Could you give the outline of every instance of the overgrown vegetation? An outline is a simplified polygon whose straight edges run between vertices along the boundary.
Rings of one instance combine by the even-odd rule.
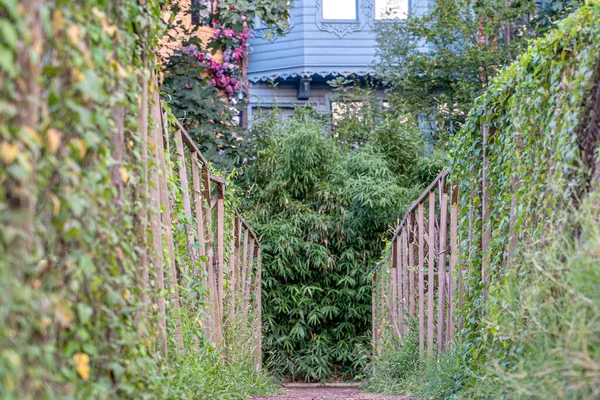
[[[182,307],[174,308],[172,291],[159,288],[151,244],[152,233],[147,224],[149,210],[147,173],[157,168],[147,155],[145,133],[161,122],[141,111],[154,104],[147,95],[157,92],[155,50],[162,32],[161,11],[158,1],[64,2],[34,0],[25,2],[3,1],[0,6],[0,220],[0,397],[4,399],[101,398],[200,398],[233,399],[269,391],[270,381],[255,368],[251,338],[230,334],[222,351],[217,351],[202,334],[200,313],[205,299],[200,277],[193,277],[187,251],[176,245]],[[161,355],[159,314],[160,302],[166,299],[169,353]],[[173,197],[174,228],[181,243],[183,227],[188,222],[182,215],[179,198]],[[182,320],[183,352],[177,352],[175,328],[178,320]]]
[[[600,33],[597,28],[600,23],[600,5],[591,1],[560,23],[547,36],[533,42],[529,49],[494,79],[471,111],[465,124],[454,140],[451,179],[460,185],[460,209],[459,233],[461,244],[461,268],[468,273],[465,304],[459,315],[465,325],[448,354],[438,359],[421,359],[408,375],[395,380],[389,371],[402,366],[401,361],[410,354],[410,346],[401,350],[396,361],[383,351],[383,359],[392,367],[375,369],[372,387],[436,398],[595,398],[600,392],[597,370],[600,357],[598,350],[598,262],[597,195],[587,192],[597,190],[598,98]],[[482,224],[481,213],[475,212],[470,221],[468,209],[480,207],[482,158],[484,148],[488,155],[491,217],[489,225]],[[478,246],[483,231],[489,227],[493,233],[489,249],[489,288],[486,296],[481,279],[482,254]],[[489,142],[484,146],[481,131],[489,127]],[[469,224],[475,234],[469,238]]]
[[[264,350],[266,367],[288,379],[319,381],[334,378],[352,379],[361,376],[370,351],[371,280],[369,270],[382,250],[384,233],[399,218],[426,181],[437,172],[435,162],[424,178],[419,165],[430,156],[425,149],[425,140],[411,120],[392,112],[383,111],[368,91],[349,91],[339,96],[354,106],[340,111],[339,119],[333,121],[328,132],[329,117],[319,115],[309,109],[296,109],[296,116],[286,122],[280,121],[275,113],[253,126],[252,139],[257,148],[257,160],[244,170],[241,182],[248,188],[245,209],[262,240],[264,255],[263,285],[265,330]],[[356,107],[356,95],[365,100]]]

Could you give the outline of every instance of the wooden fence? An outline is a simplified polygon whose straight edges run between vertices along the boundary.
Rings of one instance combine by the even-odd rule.
[[[176,312],[181,305],[178,290],[184,271],[200,278],[208,289],[207,305],[203,311],[203,325],[206,337],[218,348],[222,345],[227,324],[237,320],[237,328],[249,328],[256,344],[255,354],[257,366],[260,366],[262,333],[261,328],[261,250],[258,238],[247,222],[233,209],[226,206],[226,181],[221,177],[211,174],[209,163],[196,146],[188,133],[176,119],[170,118],[161,105],[157,92],[154,92],[150,115],[154,124],[150,129],[142,129],[142,134],[147,133],[147,145],[143,150],[144,166],[148,182],[149,197],[148,214],[151,238],[149,243],[152,249],[151,262],[155,275],[157,290],[165,291],[165,277],[168,277],[168,290],[172,307]],[[165,297],[158,297],[157,302],[159,318],[159,347],[164,355],[167,350]],[[181,246],[176,252],[175,229],[182,229],[182,221],[184,226],[186,239],[183,261],[181,255]],[[175,339],[179,350],[183,349],[181,318],[175,314]],[[173,218],[173,211],[176,201],[183,210],[183,217],[179,216],[176,227]],[[141,283],[147,289],[150,281],[146,268]],[[146,114],[143,109],[148,102],[142,101],[140,120],[142,125]],[[147,96],[147,89],[145,85],[143,96]]]
[[[391,243],[391,257],[389,270],[380,265],[373,273],[373,343],[376,347],[389,327],[401,343],[407,330],[410,319],[418,320],[419,346],[421,352],[440,353],[452,339],[456,330],[454,295],[462,299],[463,283],[462,271],[457,265],[458,189],[446,183],[447,171],[443,171],[411,206],[396,230]]]

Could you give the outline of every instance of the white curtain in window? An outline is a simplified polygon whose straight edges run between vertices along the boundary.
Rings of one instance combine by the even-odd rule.
[[[357,20],[357,0],[322,0],[323,20]]]

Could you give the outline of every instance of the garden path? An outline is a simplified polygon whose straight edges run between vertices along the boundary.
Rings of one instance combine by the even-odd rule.
[[[272,396],[262,397],[254,397],[253,400],[417,400],[417,398],[396,396],[391,396],[380,394],[361,392],[357,387],[312,387],[308,388],[285,388],[282,394]]]

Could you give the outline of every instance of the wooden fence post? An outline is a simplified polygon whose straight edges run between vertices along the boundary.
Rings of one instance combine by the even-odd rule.
[[[408,264],[410,267],[409,274],[409,313],[411,317],[414,317],[416,312],[416,298],[415,271],[414,248],[415,234],[415,230],[414,226],[415,218],[414,211],[411,211],[407,219],[408,227],[407,231],[408,237],[408,258],[409,256]]]
[[[481,270],[482,282],[484,286],[484,297],[487,293],[487,289],[489,282],[488,272],[489,264],[489,257],[488,250],[491,237],[490,206],[491,195],[488,177],[490,165],[488,151],[490,129],[489,125],[484,124],[482,128],[483,144],[483,159],[482,182],[482,237],[481,241],[482,263]]]
[[[160,166],[160,202],[165,210],[162,214],[162,219],[165,241],[167,245],[169,259],[168,260],[170,274],[169,279],[172,296],[172,300],[175,317],[174,326],[175,324],[175,337],[178,351],[182,352],[184,347],[180,311],[180,302],[177,283],[177,272],[174,251],[171,212],[169,199],[168,172],[165,156],[165,152],[164,143],[170,138],[165,137],[157,141]],[[167,121],[163,119],[162,124],[168,133]]]
[[[243,295],[243,314],[245,318],[247,318],[248,312],[248,308],[250,297],[250,284],[252,276],[253,264],[255,248],[255,238],[252,236],[250,236],[249,247],[248,263],[247,267],[248,269],[246,279],[243,283],[244,292]]]
[[[255,330],[257,337],[256,358],[257,368],[259,371],[262,367],[262,255],[260,246],[257,246],[257,250],[256,257],[257,261],[256,282],[255,292],[256,322],[256,326]]]
[[[148,202],[149,198],[148,167],[148,114],[149,100],[147,79],[141,79],[142,93],[140,104],[138,121],[141,139],[141,155],[143,168],[142,183],[143,188],[141,206],[138,216],[138,221],[137,225],[140,233],[138,237],[139,256],[138,269],[140,273],[140,298],[142,305],[141,309],[137,312],[136,319],[138,330],[138,336],[141,337],[145,335],[143,331],[144,323],[140,323],[140,320],[146,320],[147,306],[148,299],[147,294],[149,282],[148,253]]]
[[[176,129],[174,136],[178,161],[179,165],[178,166],[180,187],[182,198],[183,207],[186,218],[190,221],[192,220],[191,202],[190,202],[188,178],[187,173],[187,169],[181,129]],[[194,246],[195,242],[195,233],[190,224],[186,223],[185,228],[187,236],[188,245],[188,249],[192,263],[194,264],[193,271],[194,276],[198,276],[198,268],[197,263],[196,250]]]
[[[225,185],[224,181],[217,184],[217,223],[216,227],[217,231],[217,307],[219,323],[219,329],[222,329],[224,315],[223,310],[224,304],[223,300],[224,290],[224,237],[225,225],[224,205]]]
[[[221,331],[220,322],[218,318],[217,293],[214,264],[213,263],[214,258],[213,251],[212,212],[211,201],[212,203],[210,173],[208,165],[205,163],[202,167],[202,179],[203,183],[205,204],[204,221],[206,229],[206,241],[207,273],[209,296],[209,301],[208,308],[211,321],[211,339],[217,347],[221,345]]]
[[[445,264],[447,248],[447,240],[446,236],[447,230],[447,210],[448,196],[446,192],[446,186],[445,179],[441,179],[438,185],[438,189],[441,196],[440,209],[439,241],[438,252],[438,327],[437,338],[438,352],[440,355],[444,347],[445,338],[444,333],[445,323],[445,313],[446,287],[445,289],[446,277]]]
[[[429,193],[429,203],[428,234],[429,238],[428,249],[428,313],[427,317],[428,321],[427,341],[428,351],[431,355],[433,352],[434,340],[434,301],[435,279],[435,254],[436,250],[435,241],[435,194],[433,189]]]
[[[422,203],[419,203],[418,208],[418,259],[418,280],[419,310],[419,349],[422,354],[424,350],[424,333],[425,329],[424,320],[424,208]]]
[[[410,289],[409,288],[408,271],[409,267],[408,258],[408,240],[407,229],[406,224],[402,229],[402,265],[403,265],[401,278],[403,287],[402,312],[403,320],[402,320],[404,332],[408,332],[408,317],[409,309],[408,305]]]
[[[454,337],[455,325],[454,316],[455,318],[455,297],[454,278],[454,271],[457,271],[457,284],[458,286],[456,296],[458,296],[459,310],[461,310],[462,302],[463,283],[462,268],[457,267],[458,253],[459,252],[458,245],[458,184],[452,185],[451,194],[450,232],[450,263],[449,272],[450,280],[449,289],[450,299],[449,304],[450,308],[449,331],[449,335],[451,339]],[[462,329],[462,325],[459,321],[459,328]]]
[[[149,186],[149,192],[152,203],[150,223],[153,241],[153,262],[157,285],[156,295],[158,308],[158,348],[164,358],[167,353],[166,318],[165,298],[159,293],[163,293],[165,288],[164,279],[164,264],[161,220],[160,212],[161,202],[160,204],[159,153],[160,149],[159,142],[161,136],[160,129],[158,125],[161,121],[160,102],[156,86],[153,95],[153,102],[151,113],[153,125],[151,129],[150,148],[154,149],[152,156],[153,163],[153,167],[150,172],[150,181],[157,184]]]

